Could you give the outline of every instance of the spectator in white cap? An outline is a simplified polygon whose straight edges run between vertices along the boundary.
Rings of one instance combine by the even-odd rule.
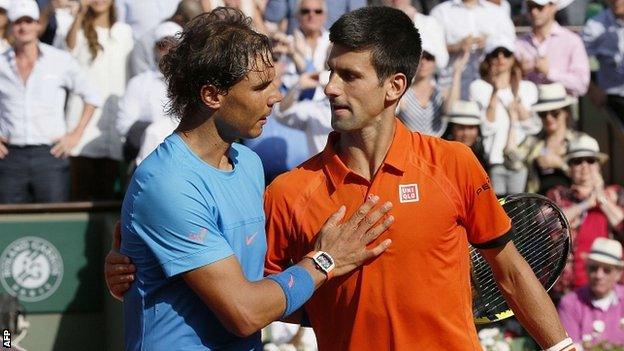
[[[154,45],[157,40],[155,30],[160,26],[156,25],[136,40],[135,45],[131,54],[131,70],[132,76],[150,70],[156,70],[154,54]],[[197,0],[181,0],[174,14],[168,19],[162,22],[172,22],[182,27],[190,20],[203,12],[202,7]]]
[[[537,100],[537,89],[534,83],[522,79],[521,69],[513,54],[514,50],[514,41],[506,37],[497,37],[488,38],[485,48],[486,55],[480,69],[482,78],[473,82],[470,86],[470,99],[479,103],[483,111],[484,119],[481,128],[483,134],[485,151],[488,155],[489,168],[492,185],[497,195],[501,196],[523,192],[526,184],[527,170],[523,163],[505,163],[505,153],[513,151],[527,136],[538,133],[541,127],[539,120],[531,111],[531,107]]]
[[[158,25],[154,31],[154,38],[155,42],[153,46],[154,68],[143,72],[134,77],[129,82],[125,94],[119,102],[119,112],[116,124],[117,131],[124,139],[124,159],[130,163],[134,162],[138,164],[167,136],[174,130],[178,123],[167,115],[166,108],[168,104],[167,87],[163,75],[158,67],[161,60],[178,41],[182,31],[182,27],[172,21],[166,21]],[[151,125],[155,125],[148,134],[146,131]]]
[[[128,24],[132,27],[132,31],[134,38],[138,40],[149,30],[153,28],[166,19],[172,16],[181,0],[116,0],[116,7],[119,20]]]
[[[68,201],[69,163],[66,158],[80,140],[95,109],[101,102],[99,95],[90,85],[84,72],[70,54],[39,42],[38,37],[40,29],[38,4],[32,0],[14,0],[9,11],[10,26],[14,41],[11,48],[0,56],[0,203],[53,202]],[[67,128],[64,112],[67,90],[79,96],[85,102],[75,127]]]
[[[624,189],[619,185],[605,185],[601,172],[601,166],[609,157],[605,154],[600,152],[597,140],[587,135],[582,135],[575,140],[571,141],[564,159],[569,166],[569,172],[571,179],[571,186],[557,186],[548,192],[547,196],[555,201],[563,210],[572,228],[573,256],[572,262],[567,267],[569,278],[562,281],[559,285],[560,292],[566,292],[573,288],[579,287],[587,283],[587,276],[585,266],[585,256],[590,250],[591,243],[597,238],[604,238],[611,237],[624,238]]]
[[[444,68],[448,65],[449,59],[444,33],[444,29],[436,18],[422,14],[412,5],[412,1],[408,0],[383,0],[382,3],[386,6],[393,7],[402,11],[408,15],[413,21],[420,34],[424,46],[426,41],[427,43],[428,52],[435,57],[435,64],[440,69]]]
[[[564,158],[570,144],[585,133],[576,131],[571,127],[572,119],[572,112],[571,107],[577,100],[568,95],[563,85],[559,83],[539,85],[539,99],[531,108],[540,117],[543,127],[539,134],[526,140],[521,147],[526,151],[525,160],[529,169],[529,174],[526,191],[544,194],[550,189],[558,185],[571,185],[568,173],[569,168]]]
[[[0,54],[6,51],[10,46],[8,40],[8,30],[9,20],[7,15],[10,3],[10,0],[0,0]]]
[[[532,26],[530,31],[516,41],[516,57],[521,63],[525,78],[537,84],[544,84],[556,82],[563,84],[570,95],[577,97],[586,94],[590,78],[589,60],[580,36],[566,28],[560,26],[555,19],[555,15],[558,9],[557,0],[529,0],[527,4]]]
[[[587,350],[598,344],[624,345],[624,287],[618,283],[621,279],[624,266],[622,255],[622,245],[618,241],[606,238],[597,238],[593,243],[587,257],[587,273],[590,279],[587,284],[569,293],[563,297],[558,307],[559,317],[568,334],[577,345]]]
[[[588,94],[594,103],[600,106],[607,105],[624,124],[624,24],[624,0],[608,0],[609,7],[587,21],[582,33],[582,38],[589,55],[595,57],[600,65],[596,77],[596,82],[591,82]]]
[[[422,35],[422,54],[420,63],[412,83],[403,96],[397,108],[397,116],[410,130],[440,137],[446,129],[446,121],[442,118],[452,103],[460,99],[461,75],[465,68],[469,58],[468,51],[459,59],[454,62],[454,80],[450,88],[442,91],[435,80],[435,75],[439,52],[434,42]]]
[[[488,165],[481,134],[480,127],[482,120],[481,112],[478,104],[473,101],[463,101],[459,100],[450,104],[450,108],[445,118],[448,124],[443,139],[460,142],[471,148],[477,158],[483,167],[487,170]]]
[[[115,194],[115,183],[118,177],[119,162],[122,158],[122,144],[120,136],[115,129],[115,122],[118,112],[118,101],[123,94],[129,77],[128,64],[129,55],[134,44],[131,27],[125,23],[118,21],[113,0],[86,0],[82,2],[81,7],[66,37],[67,48],[87,73],[89,82],[98,88],[103,98],[102,107],[95,112],[78,144],[72,150],[71,157],[72,200],[82,201],[105,200],[113,199]],[[78,122],[83,103],[73,94],[68,101],[67,108],[68,125],[73,126]]]
[[[439,77],[439,84],[445,90],[452,84],[454,61],[460,58],[466,50],[471,52],[470,58],[462,76],[461,99],[468,99],[468,92],[470,83],[479,78],[479,65],[483,56],[483,50],[488,40],[499,35],[511,41],[515,40],[515,28],[508,13],[500,7],[486,0],[450,0],[441,3],[432,9],[431,14],[443,27],[448,51],[450,57],[449,64],[445,69],[441,70]]]

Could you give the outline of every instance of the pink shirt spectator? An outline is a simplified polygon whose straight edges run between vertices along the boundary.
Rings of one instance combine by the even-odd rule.
[[[517,58],[520,62],[526,61],[533,62],[540,57],[547,57],[549,61],[549,65],[548,76],[534,70],[528,73],[525,79],[529,80],[537,84],[544,84],[556,82],[563,84],[568,92],[574,96],[579,96],[584,95],[587,91],[590,79],[590,73],[588,57],[581,38],[576,34],[555,22],[548,37],[541,43],[537,41],[532,32],[528,33],[517,39],[515,54]]]
[[[622,323],[624,316],[624,286],[616,285],[614,291],[615,294],[610,297],[612,301],[608,308],[605,310],[597,306],[592,302],[588,286],[587,285],[567,294],[563,297],[558,307],[558,311],[560,319],[565,329],[574,342],[581,344],[583,341],[583,336],[588,335],[592,337],[591,344],[595,344],[605,341],[618,345],[624,345],[624,329]]]

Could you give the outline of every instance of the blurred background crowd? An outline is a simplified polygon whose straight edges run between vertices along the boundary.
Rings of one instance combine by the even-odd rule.
[[[621,136],[624,132],[624,0],[148,0],[0,0],[0,204],[117,200],[123,196],[124,185],[134,169],[178,124],[168,116],[166,86],[158,62],[176,43],[185,23],[199,14],[219,6],[237,7],[253,19],[254,28],[270,36],[284,100],[276,106],[259,139],[241,141],[258,153],[262,159],[267,183],[323,149],[331,128],[331,109],[323,90],[329,76],[325,63],[330,45],[328,27],[344,13],[363,6],[391,6],[408,13],[421,33],[423,53],[416,77],[401,101],[396,115],[411,130],[469,145],[489,174],[497,196],[526,192],[546,195],[561,205],[573,228],[573,250],[564,274],[551,293],[556,304],[578,296],[576,304],[562,312],[564,323],[579,344],[624,343],[624,293],[616,283],[621,280],[623,261],[620,241],[624,240],[624,188],[605,181],[603,164],[619,162],[600,150],[601,141],[582,131],[577,127],[583,110],[578,106],[581,97],[609,116],[610,122]],[[287,348],[314,349],[314,337],[310,331],[292,326],[276,325],[268,329],[269,349]],[[500,335],[515,336],[524,333],[508,323]]]

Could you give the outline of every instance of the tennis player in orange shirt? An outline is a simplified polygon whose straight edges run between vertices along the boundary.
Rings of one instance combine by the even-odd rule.
[[[280,176],[268,187],[265,196],[265,209],[267,220],[267,250],[266,273],[280,272],[304,257],[314,257],[315,234],[329,215],[342,204],[347,205],[347,214],[352,213],[371,193],[394,203],[392,214],[396,219],[393,226],[376,241],[392,238],[393,244],[384,254],[345,276],[328,280],[314,295],[305,306],[321,350],[481,350],[472,317],[468,243],[478,248],[493,269],[498,283],[521,323],[544,349],[561,351],[575,348],[559,322],[554,306],[529,267],[510,240],[510,221],[492,191],[487,175],[469,149],[461,144],[410,132],[395,117],[396,106],[413,78],[421,54],[420,37],[410,18],[395,9],[367,7],[345,14],[329,30],[333,46],[328,61],[331,75],[325,91],[331,103],[333,132],[330,136],[325,150],[295,169]],[[109,259],[107,265],[110,271],[115,267]]]

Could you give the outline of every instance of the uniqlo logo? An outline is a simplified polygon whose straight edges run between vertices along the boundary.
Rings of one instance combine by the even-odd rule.
[[[419,200],[418,184],[406,184],[404,185],[399,185],[399,195],[400,203],[414,202],[418,202]]]

